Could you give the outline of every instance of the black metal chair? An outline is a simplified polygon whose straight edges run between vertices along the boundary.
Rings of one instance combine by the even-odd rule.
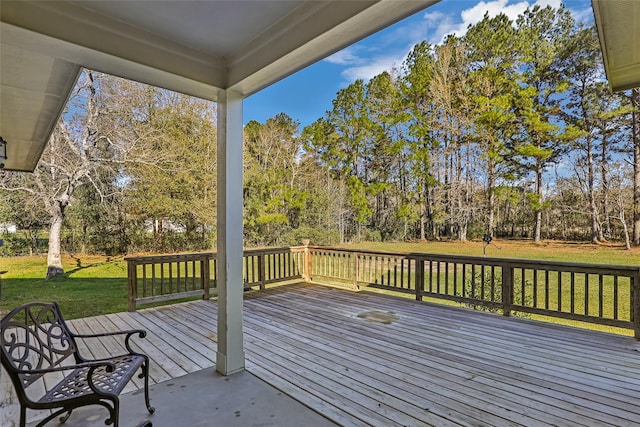
[[[26,422],[26,409],[54,409],[53,413],[36,425],[40,427],[61,414],[60,422],[64,423],[77,407],[97,404],[105,407],[110,414],[104,423],[118,427],[119,415],[119,394],[140,368],[139,378],[144,378],[145,403],[150,414],[156,410],[150,406],[148,385],[149,361],[148,356],[133,351],[129,342],[132,334],[144,338],[147,333],[143,330],[131,330],[89,335],[76,334],[70,331],[63,318],[58,303],[35,303],[24,304],[11,311],[0,322],[1,362],[13,382],[20,405],[20,426],[24,427]],[[97,338],[118,335],[124,335],[124,345],[129,353],[98,360],[86,359],[80,353],[75,339]],[[27,390],[32,384],[60,372],[64,378],[42,395],[33,396],[35,390]],[[146,421],[142,425],[151,426],[150,422]]]

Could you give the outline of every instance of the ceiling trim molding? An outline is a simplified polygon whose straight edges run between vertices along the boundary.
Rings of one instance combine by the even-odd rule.
[[[183,80],[180,86],[184,86],[184,80],[190,80],[197,86],[198,83],[221,88],[226,83],[226,67],[222,59],[210,56],[183,45],[147,32],[122,22],[109,18],[68,2],[49,2],[3,1],[1,22],[30,31],[34,33],[24,41],[14,38],[9,42],[18,45],[24,43],[24,47],[83,65],[84,67],[143,82],[151,70],[160,70],[163,74]],[[168,87],[166,82],[159,86],[174,90],[183,91],[174,87]],[[140,70],[135,73],[133,64],[139,65]],[[156,84],[157,80],[145,83]]]
[[[607,79],[611,88],[614,92],[640,87],[640,0],[592,0],[592,6],[606,73]]]
[[[289,26],[288,33],[283,33],[283,37],[275,38],[270,34],[263,40],[255,40],[255,47],[243,50],[229,60],[228,85],[246,96],[250,95],[366,37],[440,1],[434,0],[413,1],[409,0],[378,0],[346,2],[335,1],[330,4],[321,3],[313,8],[313,15]],[[292,38],[289,33],[294,34],[298,44],[290,43]],[[341,15],[343,19],[336,21],[335,15]],[[305,40],[301,45],[299,36]],[[351,17],[344,19],[345,14]],[[269,46],[261,49],[258,46]],[[306,13],[312,9],[305,9]]]

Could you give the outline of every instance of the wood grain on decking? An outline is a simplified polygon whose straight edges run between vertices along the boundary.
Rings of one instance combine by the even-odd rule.
[[[249,371],[341,425],[354,426],[640,426],[640,344],[632,338],[429,304],[372,293],[351,291],[306,284],[295,284],[245,294],[244,311],[245,352]],[[149,331],[146,339],[132,339],[152,360],[150,379],[153,384],[215,365],[217,307],[215,301],[196,301],[162,307],[76,320],[69,322],[78,333],[141,328]],[[122,344],[107,340],[102,343],[88,345],[86,349],[97,358]],[[142,386],[139,379],[125,391]]]

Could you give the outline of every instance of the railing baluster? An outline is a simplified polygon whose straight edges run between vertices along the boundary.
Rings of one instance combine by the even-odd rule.
[[[640,267],[635,273],[629,280],[630,294],[630,303],[632,307],[630,315],[633,326],[634,331],[634,335],[636,339],[640,339]]]
[[[539,272],[537,269],[533,269],[533,302],[532,307],[538,307],[538,276]]]
[[[562,272],[558,270],[558,280],[557,299],[558,297],[557,304],[557,308],[558,312],[562,312]]]
[[[398,281],[398,268],[397,259],[394,258],[393,265],[394,275],[393,273],[394,281],[393,279],[394,283],[393,286],[396,288],[402,288],[402,286],[401,282],[399,286]]]
[[[485,264],[481,265],[481,273],[480,293],[480,299],[483,300],[485,299]]]
[[[203,291],[203,294],[202,298],[207,301],[210,297],[209,263],[207,254],[203,254],[203,255],[200,261],[201,279],[201,287]]]
[[[550,288],[549,283],[549,271],[545,269],[545,309],[549,311]]]
[[[495,266],[492,265],[491,268],[491,273],[490,271],[491,277],[490,290],[491,294],[490,297],[490,301],[495,302],[496,297],[495,292]]]
[[[266,253],[262,252],[258,255],[258,280],[260,284],[260,289],[265,289],[266,285],[265,266],[265,254]]]
[[[432,293],[433,293],[433,261],[431,260],[429,260],[429,266],[428,270],[429,278],[429,292]]]
[[[525,268],[521,268],[521,295],[520,306],[524,307],[525,306],[526,296],[526,273]]]
[[[353,287],[354,291],[359,289],[358,280],[358,273],[359,269],[358,254],[356,253],[354,254],[353,255]]]
[[[179,294],[180,290],[181,280],[181,275],[180,262],[179,259],[176,263],[177,275],[177,291]],[[185,290],[186,292],[186,289]]]
[[[462,295],[464,299],[467,295],[466,288],[466,275],[467,265],[468,264],[464,263],[462,265]]]
[[[511,316],[511,309],[513,302],[513,278],[514,268],[511,266],[502,265],[502,276],[503,280],[502,287],[502,300],[503,316]]]
[[[143,267],[143,297],[147,297],[147,277],[146,273],[147,265],[149,264],[144,264]]]
[[[585,272],[584,277],[584,313],[585,315],[589,315],[589,294],[590,290],[589,283],[589,274]]]
[[[476,264],[471,264],[471,298],[477,299],[476,290]]]
[[[132,312],[136,311],[137,289],[137,264],[131,260],[127,260],[128,284],[128,311]]]
[[[422,295],[424,288],[424,259],[420,257],[421,258],[414,258],[415,266],[415,296],[417,301],[422,301]]]
[[[599,274],[598,284],[599,290],[598,288],[599,308],[599,317],[603,317],[603,304],[604,296],[603,294],[604,290],[603,275]]]
[[[458,263],[454,261],[453,266],[453,295],[457,296],[461,296],[460,295],[458,291],[458,283],[457,279],[458,275]]]
[[[613,299],[613,319],[618,319],[618,300],[619,296],[618,293],[618,276],[614,276],[613,290],[614,294]]]
[[[570,311],[571,313],[575,313],[575,273],[571,271],[570,276],[570,299],[571,297],[570,304]]]

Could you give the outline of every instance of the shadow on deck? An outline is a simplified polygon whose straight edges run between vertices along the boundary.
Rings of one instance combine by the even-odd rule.
[[[167,414],[183,416],[181,425],[235,425],[223,420],[237,420],[239,426],[331,425],[305,406],[337,424],[347,426],[631,426],[640,424],[640,343],[633,338],[431,304],[367,292],[358,292],[300,283],[245,294],[244,309],[245,348],[248,371],[225,378],[214,374],[217,306],[215,301],[200,301],[71,321],[72,327],[82,332],[141,327],[150,331],[141,348],[152,358],[151,380],[156,383],[151,394],[157,413],[150,417],[155,426],[174,425]],[[125,397],[123,420],[142,420],[145,414],[141,396],[134,392]],[[259,419],[232,404],[242,400],[246,408],[259,408],[265,419]],[[236,394],[224,388],[231,384],[246,385],[244,394]],[[212,411],[200,414],[196,408],[203,403]],[[88,425],[74,422],[75,413],[66,425]],[[194,389],[196,393],[179,393],[180,389]],[[299,425],[297,417],[309,417]],[[303,404],[291,401],[278,390]],[[91,349],[98,356],[101,349]]]

